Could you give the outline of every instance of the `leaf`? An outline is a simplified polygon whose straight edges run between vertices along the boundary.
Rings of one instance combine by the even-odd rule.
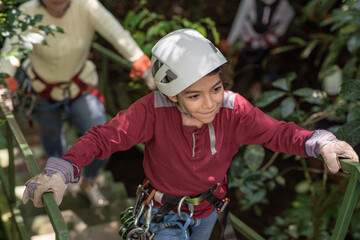
[[[354,120],[359,120],[360,118],[360,107],[356,107],[358,108],[354,108],[349,111],[347,117],[347,122],[356,121]]]
[[[296,90],[292,93],[297,96],[303,97],[303,100],[309,103],[316,104],[321,104],[323,103],[326,96],[324,92],[316,89],[308,88],[303,88]]]
[[[27,41],[33,44],[42,44],[44,42],[45,38],[41,34],[32,32],[27,33],[25,36],[24,36]]]
[[[353,56],[346,64],[343,68],[343,81],[346,81],[352,79],[357,71],[358,70],[356,65],[357,61],[357,57],[355,56]]]
[[[310,182],[306,180],[304,180],[300,182],[295,186],[295,191],[299,194],[305,194],[309,191],[310,187]]]
[[[256,101],[257,108],[258,107],[264,107],[272,103],[278,99],[284,96],[286,93],[282,91],[276,90],[271,90],[266,92],[265,92],[258,97]]]
[[[288,97],[282,101],[280,105],[281,105],[281,113],[283,118],[285,118],[292,114],[294,112],[295,108],[295,102],[293,98],[292,97]]]
[[[343,83],[341,87],[341,92],[340,90],[339,96],[343,97],[350,100],[356,101],[360,99],[360,80],[348,80]]]
[[[135,29],[136,27],[140,22],[146,15],[146,11],[144,10],[141,11],[133,17],[130,23],[130,29]]]
[[[292,72],[293,73],[290,73],[284,78],[279,79],[273,82],[272,85],[273,86],[277,88],[281,89],[285,91],[290,91],[291,87],[291,83],[296,77],[297,76],[296,73]]]
[[[265,198],[267,191],[265,189],[261,189],[255,193],[251,198],[251,202],[254,203],[259,203]]]
[[[0,73],[0,79],[4,79],[9,77],[9,74],[5,73]]]
[[[289,37],[289,42],[291,43],[295,43],[301,45],[299,46],[304,46],[308,43],[306,41],[301,38],[297,37],[291,37],[290,39]]]
[[[126,15],[122,25],[123,25],[124,28],[128,29],[131,23],[131,21],[135,14],[134,10],[129,10],[131,11],[128,11]]]
[[[276,177],[275,180],[279,185],[284,186],[285,186],[286,181],[284,177],[279,175],[279,176]]]
[[[328,53],[324,61],[323,65],[326,67],[326,66],[331,64],[336,60],[344,46],[347,44],[347,39],[342,37],[338,37],[333,40],[330,45],[330,50],[329,48]]]
[[[316,39],[315,39],[311,41],[306,47],[301,54],[301,57],[304,59],[308,58],[309,56],[317,45],[318,44],[318,40]]]
[[[354,35],[353,34],[349,40],[348,40],[347,44],[347,48],[350,53],[355,54],[357,53],[360,48],[360,35],[358,34]]]
[[[352,146],[354,147],[360,144],[360,119],[355,120],[350,122],[348,122],[339,128],[337,132],[334,134],[338,137],[336,138],[343,140],[347,142]]]
[[[244,159],[247,165],[251,171],[255,171],[259,169],[263,162],[265,155],[265,151],[263,146],[259,145],[248,145],[246,148],[244,155]]]

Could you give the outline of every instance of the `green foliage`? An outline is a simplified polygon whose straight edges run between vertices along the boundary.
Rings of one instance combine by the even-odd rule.
[[[171,19],[166,19],[165,16],[150,11],[146,8],[147,0],[141,0],[135,9],[129,11],[126,16],[122,24],[124,28],[128,29],[132,34],[133,37],[145,53],[149,56],[151,55],[151,49],[159,39],[168,33],[175,30],[183,28],[189,28],[196,29],[206,37],[214,39],[215,44],[218,44],[220,40],[220,37],[215,26],[215,22],[209,18],[202,18],[197,21],[193,22],[189,20],[178,15],[174,15]],[[211,32],[211,35],[207,34]]]
[[[312,113],[307,113],[305,116],[303,111],[300,111],[300,104],[304,102],[317,105],[322,106],[326,103],[326,93],[322,91],[309,88],[302,88],[294,90],[292,88],[292,83],[297,77],[295,73],[290,73],[285,77],[277,80],[272,83],[272,87],[280,89],[278,90],[270,90],[263,93],[256,101],[256,105],[261,108],[269,105],[273,103],[278,100],[280,101],[280,104],[275,107],[271,115],[277,119],[294,120],[298,122],[302,123],[304,118],[306,118]]]
[[[18,7],[20,3],[26,2],[26,0],[16,0],[12,1],[4,1],[4,12],[0,14],[0,45],[1,47],[6,38],[12,39],[13,51],[6,55],[2,55],[1,57],[8,57],[13,56],[21,58],[25,57],[27,53],[31,52],[34,44],[47,44],[45,40],[44,35],[54,35],[55,32],[63,33],[62,29],[56,26],[52,25],[41,25],[41,23],[43,16],[38,14],[34,16],[29,15],[22,12]],[[1,76],[0,77],[2,79],[7,76],[0,72]]]
[[[266,196],[267,192],[273,190],[277,181],[282,179],[277,179],[278,171],[277,167],[272,166],[267,169],[262,169],[260,168],[264,161],[265,153],[263,146],[259,145],[248,145],[241,148],[233,160],[229,172],[229,187],[234,187],[238,188],[242,196],[239,201],[242,210],[246,210],[252,207],[258,215],[261,215],[261,209],[260,204],[264,204],[268,203]]]

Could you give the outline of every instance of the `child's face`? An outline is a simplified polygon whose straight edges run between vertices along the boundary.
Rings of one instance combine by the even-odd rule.
[[[224,90],[222,82],[220,78],[219,73],[211,75],[202,78],[187,88],[181,93],[185,104],[188,110],[193,117],[197,120],[204,124],[212,122],[218,110],[222,104],[224,94]],[[169,98],[174,102],[179,102],[180,106],[182,107],[181,103],[176,96]]]

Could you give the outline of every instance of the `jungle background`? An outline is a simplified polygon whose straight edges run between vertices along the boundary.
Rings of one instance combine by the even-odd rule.
[[[360,16],[357,1],[313,0],[308,1],[290,0],[296,14],[285,35],[281,37],[279,42],[258,64],[247,63],[238,68],[240,53],[244,46],[238,45],[229,52],[224,52],[229,61],[234,79],[229,89],[240,93],[255,105],[276,119],[294,122],[303,127],[312,130],[320,128],[331,130],[340,139],[347,140],[360,154],[360,76],[359,65],[360,35]],[[241,146],[228,172],[231,202],[229,207],[230,211],[267,239],[329,239],[336,220],[348,180],[347,174],[330,175],[324,168],[322,161],[318,159],[296,157],[272,152],[260,146]],[[220,47],[222,40],[226,39],[235,16],[240,0],[229,0],[209,1],[203,0],[183,1],[154,1],[101,0],[102,4],[110,10],[131,33],[145,53],[149,56],[151,48],[158,39],[174,29],[186,27],[197,29]],[[115,115],[118,110],[127,108],[130,104],[149,92],[146,86],[140,79],[132,80],[128,77],[129,70],[114,63],[109,63],[107,83],[103,88],[106,98],[109,118]],[[138,147],[126,151],[113,154],[106,169],[111,171],[115,181],[125,181],[129,195],[135,194],[135,189],[144,177],[142,169],[142,154]],[[327,94],[321,86],[325,78],[339,78],[343,81],[340,93],[335,96]],[[347,234],[347,239],[360,239],[359,212],[357,207]],[[102,56],[93,50],[90,57],[96,63],[99,72],[103,71]],[[11,15],[3,3],[1,23],[3,28]],[[117,52],[103,39],[96,34],[94,41],[111,50]],[[5,36],[2,30],[1,43]],[[252,85],[253,81],[260,84]]]

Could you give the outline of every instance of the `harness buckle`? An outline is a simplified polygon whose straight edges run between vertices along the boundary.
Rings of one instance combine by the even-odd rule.
[[[218,202],[217,211],[219,215],[222,214],[230,201],[230,199],[226,197],[222,199],[220,199],[222,200]]]

